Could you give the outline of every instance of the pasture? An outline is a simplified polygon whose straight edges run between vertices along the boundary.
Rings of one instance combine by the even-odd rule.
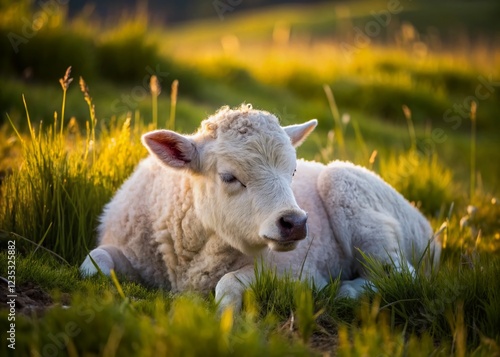
[[[500,207],[499,196],[500,158],[500,49],[497,16],[500,10],[495,1],[441,3],[401,2],[395,11],[385,2],[360,1],[309,6],[285,5],[257,11],[234,11],[179,25],[161,26],[140,12],[110,21],[94,19],[89,11],[67,20],[63,8],[51,9],[33,31],[25,31],[26,21],[33,25],[36,18],[24,1],[2,6],[0,16],[0,265],[2,354],[21,356],[122,356],[251,355],[429,356],[500,356]],[[221,105],[237,106],[244,102],[277,115],[284,126],[318,118],[319,126],[298,150],[298,157],[324,162],[336,159],[352,161],[376,172],[425,213],[434,230],[442,233],[443,252],[439,271],[413,278],[409,272],[387,272],[375,262],[367,263],[376,288],[358,300],[335,298],[339,283],[336,276],[321,290],[262,269],[256,261],[257,281],[246,291],[241,315],[228,310],[218,317],[215,297],[192,293],[174,294],[128,282],[119,276],[81,279],[77,267],[95,243],[97,219],[104,206],[147,152],[139,137],[148,130],[166,128],[189,134]],[[10,309],[9,281],[15,275],[16,308]],[[13,322],[15,350],[8,346]]]

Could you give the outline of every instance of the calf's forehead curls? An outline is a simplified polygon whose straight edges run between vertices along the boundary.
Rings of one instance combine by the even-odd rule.
[[[272,136],[278,139],[284,138],[288,144],[291,140],[291,144],[295,147],[299,146],[315,128],[317,124],[317,119],[310,120],[306,123],[281,127],[278,118],[272,114],[266,111],[253,109],[252,104],[242,104],[239,108],[232,109],[227,106],[221,107],[217,112],[201,123],[201,126],[197,133],[206,136],[216,139],[220,137],[225,140],[248,138],[256,134],[267,136]],[[283,133],[282,128],[287,135],[280,136],[279,133]]]
[[[253,164],[266,163],[276,166],[284,166],[287,162],[295,167],[295,152],[293,148],[299,145],[315,127],[318,121],[312,120],[304,124],[281,127],[278,118],[269,112],[255,109],[249,104],[243,104],[239,107],[232,109],[227,106],[223,107],[207,119],[203,121],[197,134],[212,141],[211,152],[217,157],[243,162],[247,161]]]
[[[198,133],[209,136],[216,140],[219,136],[230,137],[238,137],[251,135],[257,132],[274,132],[280,129],[280,125],[278,119],[273,115],[266,111],[256,110],[249,104],[243,104],[238,108],[232,109],[227,106],[223,106],[214,114],[202,122]]]

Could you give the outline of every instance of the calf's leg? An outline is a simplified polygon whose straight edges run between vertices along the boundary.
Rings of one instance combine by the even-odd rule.
[[[339,297],[358,298],[364,290],[366,288],[376,289],[373,284],[373,283],[366,279],[359,276],[358,278],[351,280],[342,281],[338,290],[337,295]]]
[[[352,241],[353,248],[358,252],[358,260],[363,261],[361,252],[365,255],[371,257],[380,262],[391,266],[397,271],[403,271],[408,270],[411,274],[415,274],[415,270],[408,260],[410,254],[405,247],[409,245],[405,240],[409,237],[404,237],[399,223],[395,218],[388,214],[375,211],[373,210],[365,209],[359,211],[355,220]],[[358,266],[358,270],[361,276],[365,276],[364,272],[365,270],[361,263]]]
[[[415,276],[415,269],[410,263],[405,255],[404,243],[402,233],[399,224],[394,218],[387,214],[371,210],[361,210],[355,219],[356,222],[352,240],[353,249],[357,252],[355,256],[357,260],[356,267],[360,277],[353,280],[342,282],[339,292],[339,296],[356,298],[368,287],[375,290],[375,287],[371,281],[367,280],[368,274],[364,265],[364,256],[372,258],[384,264],[391,265],[397,272],[406,271],[410,272],[412,276]]]
[[[116,273],[121,274],[132,280],[139,281],[139,274],[133,267],[120,248],[110,245],[103,245],[91,251],[80,267],[80,271],[83,276],[91,276],[96,274],[98,270],[94,264],[95,263],[104,274],[109,276],[112,268]]]
[[[242,307],[243,293],[255,279],[254,265],[247,265],[240,269],[226,274],[220,279],[215,288],[215,298],[218,303],[218,309],[220,313],[229,307],[232,307],[234,311],[239,312]]]

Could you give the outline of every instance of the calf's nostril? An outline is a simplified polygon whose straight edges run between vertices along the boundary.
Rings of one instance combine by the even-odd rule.
[[[279,223],[281,227],[286,229],[291,230],[294,226],[295,225],[294,223],[289,217],[285,216],[286,217],[281,217]]]
[[[281,233],[282,239],[289,240],[299,240],[304,238],[307,233],[306,223],[307,221],[307,217],[308,216],[294,213],[290,213],[283,216],[277,222]]]

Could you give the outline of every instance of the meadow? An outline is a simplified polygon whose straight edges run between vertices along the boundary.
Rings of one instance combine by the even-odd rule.
[[[11,328],[7,300],[1,306],[2,354],[21,356],[298,355],[381,356],[500,356],[500,205],[499,201],[500,151],[498,120],[500,113],[500,47],[494,14],[500,9],[494,1],[456,1],[453,6],[401,2],[400,11],[391,13],[387,2],[328,3],[312,6],[283,6],[260,11],[238,12],[238,7],[220,17],[169,27],[157,25],[141,12],[111,21],[99,21],[86,12],[69,21],[61,9],[51,9],[39,20],[23,1],[4,6],[0,14],[0,192],[0,277],[9,278],[7,261],[14,255],[17,296],[14,351],[3,333]],[[278,276],[256,264],[258,279],[246,292],[242,314],[227,310],[218,317],[215,298],[189,293],[175,295],[128,282],[119,276],[81,279],[77,267],[95,243],[97,218],[104,206],[147,152],[140,142],[141,133],[160,127],[189,133],[221,105],[236,106],[244,102],[276,114],[285,126],[317,117],[319,126],[298,152],[299,157],[325,162],[336,159],[349,160],[374,170],[425,213],[444,244],[440,269],[426,276],[421,266],[415,279],[407,272],[388,272],[369,259],[367,266],[377,289],[358,300],[336,298],[337,278],[322,290]],[[8,295],[8,281],[1,279],[2,299]],[[37,28],[26,33],[26,21]]]

